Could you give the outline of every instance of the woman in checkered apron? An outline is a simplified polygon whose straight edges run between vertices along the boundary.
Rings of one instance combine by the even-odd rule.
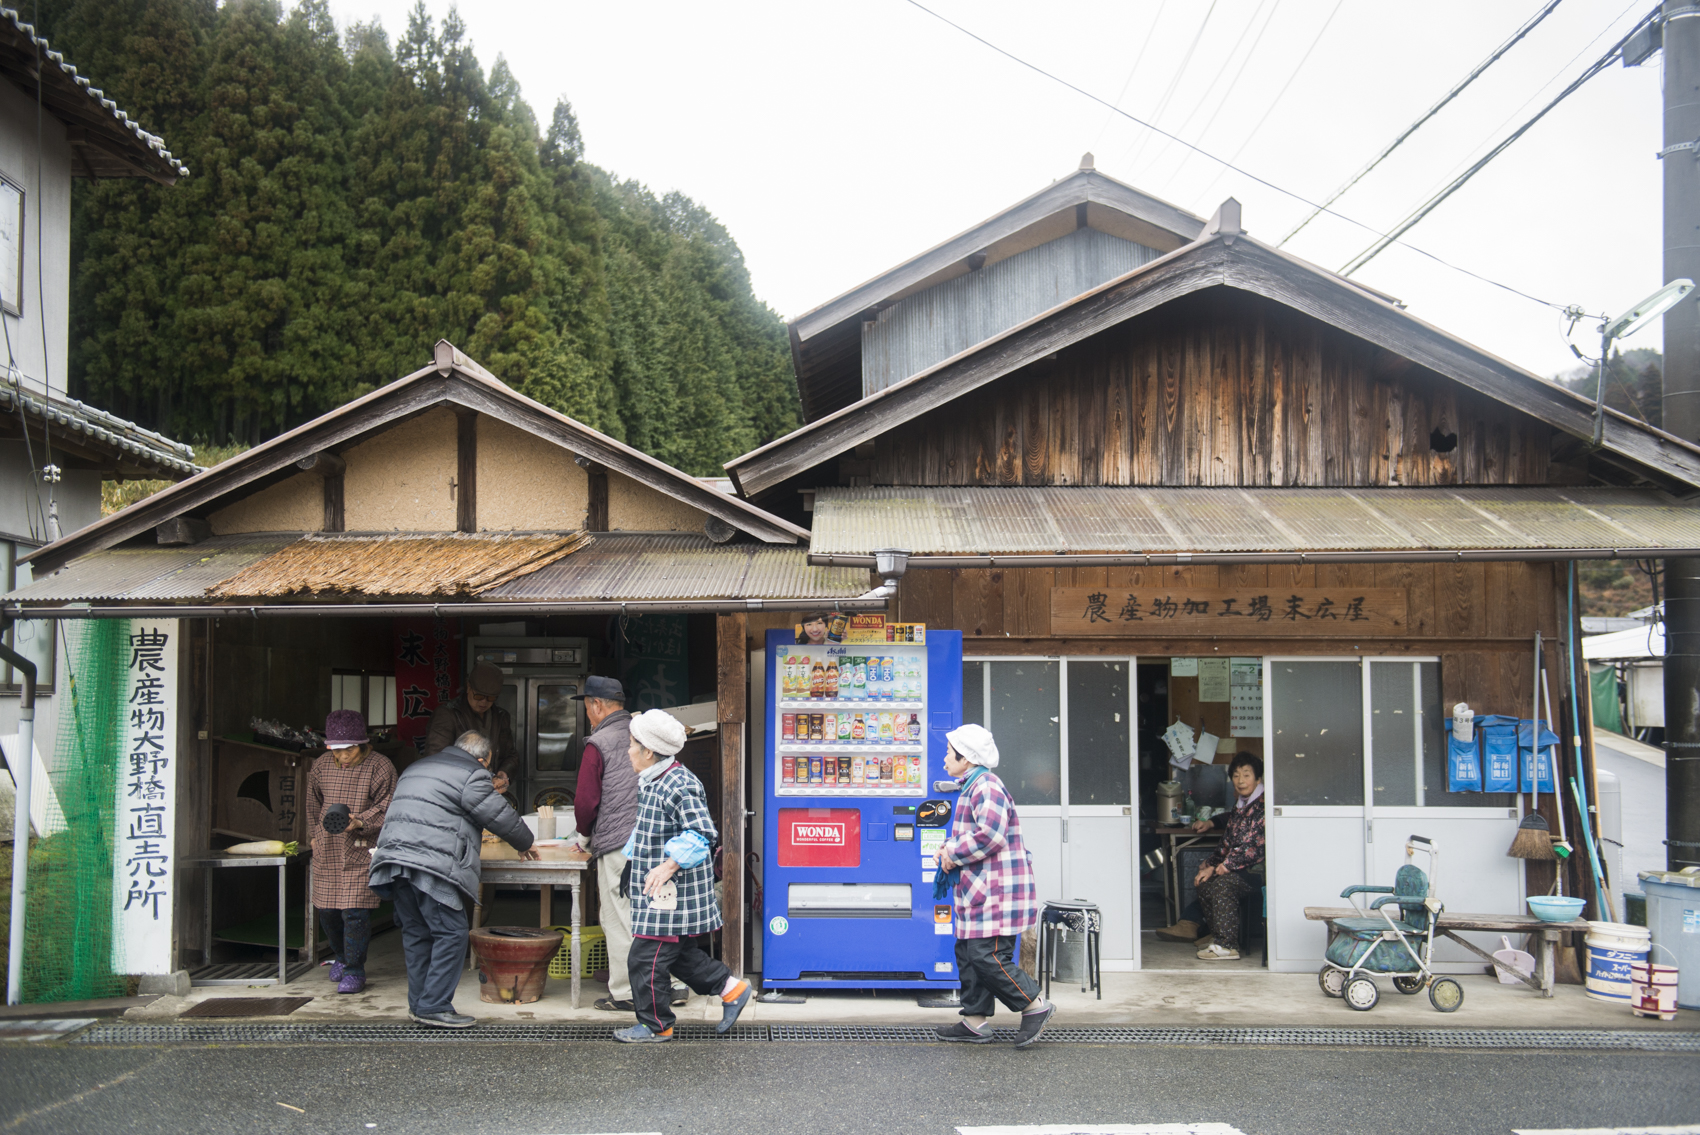
[[[751,986],[687,939],[712,932],[723,924],[715,893],[711,852],[717,836],[703,785],[696,776],[673,759],[687,739],[683,725],[662,710],[650,710],[631,718],[629,758],[639,778],[639,804],[635,829],[622,850],[628,861],[622,887],[631,899],[632,944],[627,963],[638,1024],[613,1034],[624,1043],[664,1042],[672,1039],[675,1017],[670,1006],[673,976],[699,994],[719,996],[724,1008],[716,1032],[729,1032],[751,995]]]
[[[368,885],[372,852],[396,787],[397,773],[392,763],[370,746],[363,716],[354,710],[335,710],[326,719],[327,752],[316,760],[307,777],[307,816],[312,848],[312,899],[333,952],[329,975],[340,993],[358,993],[364,989],[371,912],[381,901]],[[326,825],[327,811],[335,816],[328,831]]]

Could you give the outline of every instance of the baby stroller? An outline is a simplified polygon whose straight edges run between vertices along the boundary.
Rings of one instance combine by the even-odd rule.
[[[1458,1009],[1464,999],[1461,985],[1451,978],[1435,978],[1431,969],[1436,920],[1444,906],[1434,895],[1431,875],[1437,875],[1438,855],[1435,845],[1426,837],[1411,835],[1405,844],[1406,862],[1396,873],[1394,886],[1351,886],[1340,893],[1363,915],[1333,920],[1334,932],[1325,952],[1326,961],[1319,974],[1320,989],[1329,997],[1343,997],[1350,1009],[1366,1012],[1377,1004],[1380,993],[1372,974],[1390,975],[1397,991],[1412,996],[1427,987],[1432,1007],[1447,1014]],[[1426,874],[1411,861],[1419,848],[1429,856],[1430,874]],[[1380,894],[1365,911],[1354,896],[1361,894]]]

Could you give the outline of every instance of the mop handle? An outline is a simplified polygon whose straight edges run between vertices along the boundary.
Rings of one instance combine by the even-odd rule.
[[[1577,671],[1575,599],[1576,593],[1576,563],[1572,559],[1568,564],[1567,604],[1569,612],[1567,636],[1573,723],[1573,742],[1577,757],[1578,773],[1582,767],[1582,737],[1580,719],[1580,707],[1577,691]],[[1606,904],[1608,900],[1597,848],[1593,840],[1588,816],[1587,797],[1579,785],[1576,777],[1570,777],[1573,795],[1577,801],[1582,838],[1589,855],[1592,872],[1600,905],[1609,914],[1615,914]]]

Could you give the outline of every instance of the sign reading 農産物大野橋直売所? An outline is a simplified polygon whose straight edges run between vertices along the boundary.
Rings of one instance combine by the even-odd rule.
[[[1241,637],[1286,636],[1380,636],[1405,633],[1407,626],[1407,592],[1401,588],[1316,588],[1302,589],[1136,588],[1089,587],[1051,589],[1051,635],[1056,636],[1135,636],[1139,635]]]
[[[119,972],[152,976],[170,972],[174,907],[178,621],[131,621],[128,629],[115,809],[113,967]]]

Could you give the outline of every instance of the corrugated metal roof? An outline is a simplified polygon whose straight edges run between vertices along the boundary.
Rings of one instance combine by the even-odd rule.
[[[480,600],[583,601],[851,598],[865,593],[871,585],[865,568],[810,566],[805,548],[746,543],[717,545],[701,534],[597,534],[593,544],[524,577],[479,594]],[[258,561],[301,539],[301,533],[216,537],[188,547],[135,547],[110,549],[82,557],[61,570],[5,597],[13,602],[41,603],[205,600],[208,590]]]
[[[890,546],[928,555],[991,555],[1346,552],[1544,549],[1700,549],[1700,507],[1651,489],[1511,486],[1494,488],[1288,488],[1004,487],[820,489],[815,500],[811,555],[865,555]]]

